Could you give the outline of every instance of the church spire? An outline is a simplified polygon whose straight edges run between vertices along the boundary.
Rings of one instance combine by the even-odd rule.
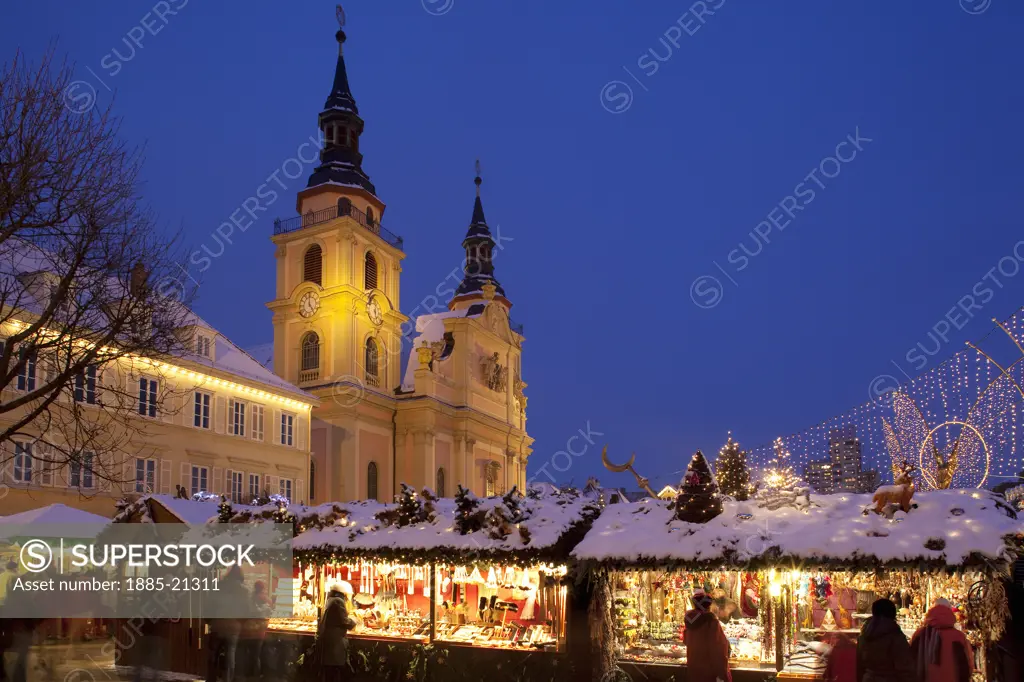
[[[345,13],[339,4],[336,11],[339,29],[335,35],[338,45],[338,55],[332,88],[319,115],[319,125],[324,146],[320,153],[321,164],[312,173],[307,184],[307,188],[325,184],[331,184],[362,188],[376,197],[375,188],[361,166],[362,156],[359,150],[359,140],[365,124],[358,114],[358,108],[350,87],[343,49],[347,36],[344,30]]]
[[[453,309],[458,302],[483,299],[487,298],[485,288],[489,284],[494,286],[494,298],[503,301],[506,305],[511,306],[502,287],[494,275],[493,250],[495,243],[485,218],[481,195],[482,184],[479,159],[476,163],[476,176],[474,180],[476,192],[471,222],[462,245],[466,252],[464,267],[464,276],[449,306]]]

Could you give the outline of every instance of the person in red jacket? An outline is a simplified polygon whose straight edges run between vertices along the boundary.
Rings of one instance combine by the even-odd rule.
[[[715,682],[719,680],[731,682],[731,676],[728,666],[731,649],[730,645],[718,620],[710,611],[713,599],[702,590],[697,590],[691,598],[694,608],[685,614],[684,642],[686,649],[686,679],[690,682]]]
[[[852,638],[843,633],[838,633],[832,643],[832,648],[828,655],[823,682],[857,682],[857,648]]]
[[[911,655],[917,667],[918,679],[922,682],[969,682],[974,668],[972,648],[963,633],[955,628],[956,620],[955,614],[947,601],[939,598],[926,615],[923,626],[916,631],[910,642]]]

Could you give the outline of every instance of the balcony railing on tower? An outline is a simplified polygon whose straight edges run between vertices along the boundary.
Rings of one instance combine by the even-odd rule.
[[[351,206],[344,207],[340,214],[337,205],[318,211],[310,211],[305,214],[288,219],[274,219],[274,235],[289,233],[304,228],[328,222],[340,217],[349,217],[370,231],[379,236],[390,245],[399,249],[403,249],[404,239],[382,227],[379,222],[367,218],[366,214]]]

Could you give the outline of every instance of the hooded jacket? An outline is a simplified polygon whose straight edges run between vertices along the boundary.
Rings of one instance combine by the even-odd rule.
[[[963,633],[955,628],[955,615],[950,607],[943,605],[935,605],[927,613],[923,624],[912,637],[910,645],[912,658],[915,662],[919,681],[924,682],[969,682],[973,668],[973,653],[970,645]]]
[[[915,670],[906,637],[895,620],[889,618],[873,616],[867,620],[859,636],[857,650],[857,678],[859,682],[914,682],[916,678]]]
[[[731,652],[731,647],[716,617],[708,611],[694,610],[688,611],[685,618],[684,641],[686,649],[687,670],[686,679],[690,682],[714,682],[718,679],[731,682],[731,676],[728,667],[728,662]]]

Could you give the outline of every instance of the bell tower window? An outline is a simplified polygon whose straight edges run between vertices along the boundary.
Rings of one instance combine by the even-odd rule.
[[[303,281],[308,281],[322,286],[322,248],[315,243],[306,250],[303,261]]]
[[[367,252],[364,261],[364,289],[369,290],[377,288],[378,284],[377,269],[377,261],[372,253]]]
[[[352,211],[352,202],[347,198],[344,197],[339,199],[337,204],[338,216],[347,216],[351,215]]]
[[[365,345],[364,358],[364,362],[365,376],[367,384],[374,387],[379,387],[380,383],[379,374],[379,359],[378,348],[376,342],[373,338],[368,338]]]
[[[375,226],[375,215],[372,207],[368,206],[366,212],[366,216],[367,224],[371,227]]]

